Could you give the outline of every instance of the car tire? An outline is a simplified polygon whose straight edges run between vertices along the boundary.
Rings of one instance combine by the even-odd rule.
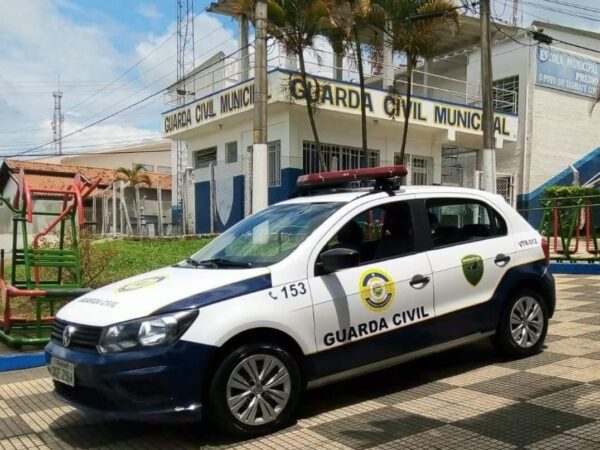
[[[497,331],[493,339],[494,344],[499,351],[509,357],[522,358],[538,353],[543,345],[548,330],[548,310],[545,302],[537,292],[530,290],[522,290],[511,298],[503,312]]]
[[[283,346],[278,343],[248,343],[232,350],[220,361],[211,380],[208,393],[209,409],[208,414],[213,423],[226,433],[237,436],[248,437],[263,435],[285,426],[292,418],[297,407],[302,389],[302,380],[298,363],[292,354]]]

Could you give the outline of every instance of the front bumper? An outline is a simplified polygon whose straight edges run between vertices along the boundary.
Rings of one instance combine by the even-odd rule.
[[[66,348],[53,341],[46,346],[46,362],[50,363],[50,358],[55,357],[75,364],[75,386],[71,387],[55,381],[55,394],[63,400],[81,410],[101,415],[108,418],[147,421],[192,421],[201,419],[202,409],[202,388],[209,362],[215,351],[215,347],[183,341],[179,341],[169,346],[105,355]]]

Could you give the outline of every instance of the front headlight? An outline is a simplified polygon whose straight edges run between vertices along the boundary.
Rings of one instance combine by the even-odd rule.
[[[158,316],[143,318],[106,327],[97,346],[97,350],[102,354],[119,352],[136,349],[140,347],[149,347],[172,343],[182,335],[189,327],[197,316],[199,312],[198,310],[191,310]]]

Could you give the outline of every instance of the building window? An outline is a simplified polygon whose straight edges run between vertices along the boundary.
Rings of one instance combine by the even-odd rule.
[[[226,163],[233,163],[237,162],[238,158],[237,145],[237,141],[233,141],[225,144],[225,159]]]
[[[433,167],[433,159],[429,157],[425,157],[416,155],[405,154],[402,163],[400,160],[400,152],[394,152],[394,165],[403,164],[411,175],[411,185],[428,185],[432,183]],[[406,184],[406,178],[402,177],[401,182],[402,186]]]
[[[513,76],[493,81],[493,107],[495,111],[517,114],[518,111],[519,76]]]
[[[279,140],[268,143],[268,187],[277,187],[281,185],[281,142],[282,141]]]
[[[171,173],[172,171],[172,170],[171,166],[164,166],[158,165],[157,168],[157,172],[164,173]]]
[[[135,167],[141,166],[141,169],[144,171],[149,172],[153,172],[154,170],[154,165],[148,164],[136,163],[132,163],[132,168],[137,168]]]
[[[412,174],[411,185],[426,185],[430,184],[431,160],[430,158],[415,156],[412,159],[411,170],[412,168]]]
[[[208,167],[211,163],[216,166],[217,162],[217,146],[199,150],[194,152],[194,168],[196,169]]]
[[[363,152],[360,148],[330,144],[321,144],[321,151],[327,165],[328,170],[344,170],[360,168]],[[303,167],[304,173],[314,173],[319,172],[319,160],[317,154],[315,142],[303,141]],[[376,167],[380,165],[380,154],[379,150],[369,150],[367,164],[368,167]]]

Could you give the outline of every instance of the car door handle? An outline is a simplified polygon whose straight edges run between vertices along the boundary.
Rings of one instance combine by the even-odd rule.
[[[498,266],[503,267],[507,265],[511,258],[509,256],[501,253],[497,255],[494,261]]]
[[[427,285],[430,281],[430,277],[424,276],[419,274],[414,276],[413,276],[410,282],[409,281],[410,286],[416,289],[420,289]]]

